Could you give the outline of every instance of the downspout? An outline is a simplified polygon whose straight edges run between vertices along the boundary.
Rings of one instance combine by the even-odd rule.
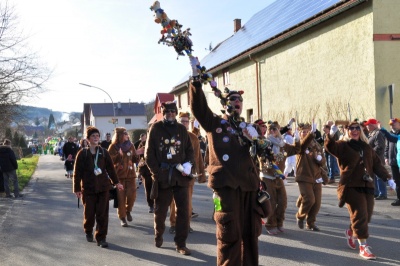
[[[251,57],[251,54],[249,54],[249,59],[254,62],[255,62],[256,70],[256,84],[257,102],[257,119],[260,118],[260,97],[259,80],[259,62]]]

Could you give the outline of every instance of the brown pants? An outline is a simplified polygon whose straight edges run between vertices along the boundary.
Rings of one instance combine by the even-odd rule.
[[[168,210],[169,207],[173,198],[175,199],[176,209],[176,233],[174,239],[175,243],[177,247],[186,247],[186,241],[189,231],[189,193],[188,191],[189,187],[183,187],[175,186],[171,188],[163,189],[159,186],[158,191],[158,196],[155,202],[154,216],[154,220],[155,238],[158,239],[162,238],[162,236],[165,230],[165,222]]]
[[[346,195],[346,205],[350,216],[351,228],[353,232],[353,236],[359,239],[366,239],[369,237],[368,228],[368,224],[371,220],[373,212],[374,206],[374,194],[369,194],[363,193],[358,191],[353,188],[349,188],[349,189]]]
[[[264,182],[265,182],[267,187],[267,191],[270,196],[270,201],[272,209],[271,213],[267,219],[265,226],[268,230],[278,227],[283,227],[283,222],[285,218],[285,213],[287,206],[287,196],[286,191],[283,180],[279,178],[272,180],[273,179],[263,178]]]
[[[131,212],[134,205],[134,203],[136,199],[136,178],[132,178],[134,179],[120,179],[119,182],[123,185],[124,189],[125,190],[118,191],[118,208],[117,213],[119,218],[121,219],[126,217],[126,212]]]
[[[170,205],[170,225],[171,227],[176,225],[176,210],[175,201],[173,198]],[[189,185],[189,206],[189,225],[190,225],[192,208],[192,199],[194,183],[193,185]]]
[[[89,193],[83,192],[82,197],[82,202],[84,207],[83,216],[83,227],[86,234],[92,233],[95,222],[96,222],[96,228],[94,236],[97,242],[102,240],[106,240],[108,229],[109,207],[109,190],[104,192],[96,193]]]
[[[322,190],[322,183],[316,183],[298,182],[298,185],[300,193],[299,199],[298,201],[300,204],[298,211],[296,214],[296,218],[300,220],[306,219],[307,225],[309,227],[313,227],[315,223],[317,215],[320,209],[321,204]]]
[[[224,187],[215,191],[220,198],[222,210],[214,212],[214,218],[216,222],[217,254],[217,265],[258,265],[258,237],[261,233],[262,226],[260,213],[256,211],[257,197],[257,192],[242,192],[240,188],[234,189]]]

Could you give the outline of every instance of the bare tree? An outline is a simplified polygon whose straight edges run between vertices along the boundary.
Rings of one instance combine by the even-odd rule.
[[[1,123],[9,123],[14,115],[18,114],[20,109],[15,108],[23,100],[30,97],[35,97],[40,93],[45,92],[44,84],[49,78],[51,72],[39,62],[37,55],[29,50],[27,43],[27,38],[23,36],[22,31],[18,30],[17,18],[12,7],[6,2],[0,2],[0,119]]]

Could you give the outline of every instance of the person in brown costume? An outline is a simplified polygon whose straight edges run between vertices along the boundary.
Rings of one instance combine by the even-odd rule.
[[[316,129],[316,124],[314,123],[311,125],[307,123],[305,124],[299,124],[300,138],[300,151],[296,156],[296,175],[295,180],[298,184],[300,194],[296,204],[298,210],[296,214],[297,224],[300,229],[304,229],[304,220],[306,220],[306,229],[313,231],[320,231],[319,227],[315,226],[316,217],[319,211],[321,205],[322,191],[322,184],[326,184],[328,181],[326,163],[321,145],[314,139],[314,133]]]
[[[189,230],[189,187],[191,183],[191,170],[194,159],[192,144],[186,127],[176,122],[177,108],[175,102],[162,102],[163,120],[154,123],[150,129],[147,140],[145,151],[145,160],[152,174],[153,183],[152,192],[152,198],[155,199],[154,216],[155,242],[155,247],[161,247],[163,243],[163,234],[165,230],[165,222],[168,210],[172,200],[175,199],[176,209],[176,233],[174,239],[176,247],[176,251],[184,255],[190,255],[191,251],[186,246],[186,241]],[[181,173],[176,167],[181,166],[183,170]]]
[[[200,148],[200,143],[198,137],[192,132],[188,131],[189,136],[193,147],[194,155],[194,163],[192,169],[192,174],[196,174],[198,183],[204,183],[206,180],[204,168],[204,165]],[[176,224],[176,217],[175,202],[173,199],[170,206],[170,228],[169,233],[174,234],[176,230],[175,226]],[[190,113],[186,112],[180,112],[178,121],[182,124],[189,130],[190,117]],[[193,190],[195,181],[195,177],[190,181],[189,192],[189,215],[191,221],[192,212],[193,208],[192,207],[192,200]],[[192,233],[193,229],[189,226],[189,232]]]
[[[193,74],[193,80],[190,84],[189,92],[190,96],[190,105],[195,118],[206,132],[209,146],[209,164],[207,170],[209,174],[208,185],[214,192],[213,196],[215,208],[214,219],[216,223],[217,253],[217,265],[258,265],[258,238],[262,231],[261,218],[267,216],[266,210],[257,202],[260,185],[259,174],[249,151],[250,147],[258,138],[252,133],[251,129],[256,130],[250,126],[240,117],[243,102],[242,91],[225,91],[224,95],[216,87],[216,83],[212,81],[211,86],[225,108],[227,113],[221,117],[213,113],[208,106],[206,98],[202,88],[202,81],[197,70],[199,63],[196,57],[190,57]],[[256,140],[252,141],[255,136]]]
[[[376,259],[376,257],[371,251],[367,243],[367,238],[369,237],[368,224],[371,220],[374,206],[374,185],[373,178],[375,174],[385,181],[390,179],[390,175],[382,163],[379,157],[368,143],[368,138],[364,135],[359,121],[353,121],[349,123],[343,140],[335,141],[333,137],[337,130],[337,125],[332,125],[329,136],[325,141],[324,146],[327,151],[337,158],[340,170],[340,178],[338,188],[339,207],[343,207],[346,204],[350,217],[350,228],[345,230],[345,234],[348,246],[352,249],[356,249],[355,239],[358,239],[359,247],[359,255],[365,259],[370,260]]]
[[[114,166],[120,183],[124,186],[124,190],[118,192],[118,204],[117,213],[122,227],[128,227],[127,221],[131,222],[132,220],[131,212],[136,198],[136,174],[134,164],[139,161],[139,155],[143,153],[144,149],[136,150],[133,144],[130,140],[128,133],[124,127],[116,127],[111,144],[108,149],[108,151],[114,163]]]
[[[98,129],[92,126],[88,126],[86,130],[86,136],[89,142],[89,149],[81,149],[77,154],[75,162],[73,177],[73,191],[78,198],[82,198],[84,208],[83,215],[83,227],[86,234],[86,238],[88,242],[93,242],[93,228],[96,221],[96,230],[94,236],[97,242],[97,245],[103,248],[108,247],[108,243],[106,241],[106,237],[108,229],[109,205],[109,191],[111,188],[111,181],[119,190],[123,190],[123,185],[119,183],[112,160],[107,150],[100,147],[99,144],[100,134]]]
[[[284,140],[279,131],[279,124],[276,122],[270,123],[267,127],[262,119],[255,120],[255,124],[260,128],[260,135],[264,136],[266,132],[268,137],[264,137],[268,144],[268,153],[263,153],[258,156],[258,163],[260,171],[260,177],[265,183],[267,187],[267,191],[270,196],[270,201],[272,209],[270,214],[267,219],[265,226],[268,234],[273,235],[284,232],[283,224],[285,217],[285,213],[287,206],[287,196],[284,181],[285,177],[282,173],[285,167],[285,160],[287,156],[294,155],[300,151],[300,144],[298,134],[296,134],[295,141],[295,145],[291,145],[284,142]],[[273,167],[279,167],[277,169]]]

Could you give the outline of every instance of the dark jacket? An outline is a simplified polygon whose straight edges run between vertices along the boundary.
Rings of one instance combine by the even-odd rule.
[[[193,86],[190,86],[190,105],[194,115],[202,127],[207,133],[208,145],[209,153],[208,166],[207,170],[209,174],[208,182],[208,186],[213,189],[218,188],[229,187],[233,189],[240,187],[242,192],[258,191],[260,181],[257,169],[249,152],[250,146],[246,143],[239,144],[239,137],[232,131],[232,127],[228,120],[222,118],[213,113],[209,108],[200,82],[193,82]]]
[[[389,134],[385,134],[385,131],[381,130],[381,131],[384,135],[386,139],[386,146],[384,156],[385,159],[388,159],[389,163],[389,165],[394,166],[398,165],[397,164],[397,155],[398,151],[397,150],[397,146],[398,138],[393,137]],[[390,133],[396,135],[400,135],[400,131],[395,132],[391,131]]]
[[[380,159],[382,163],[383,165],[384,163],[384,155],[386,143],[385,142],[385,138],[383,134],[379,129],[374,129],[376,130],[371,131],[368,136],[368,141],[369,143]]]
[[[153,180],[158,181],[159,188],[167,188],[173,186],[188,186],[192,179],[184,175],[175,168],[177,164],[183,164],[187,162],[194,163],[194,153],[191,141],[189,137],[188,132],[185,126],[176,122],[172,125],[165,124],[164,121],[158,121],[152,125],[148,135],[145,151],[145,161],[151,172]],[[167,155],[170,151],[172,147],[175,152],[171,159],[168,159]]]
[[[63,147],[63,154],[66,159],[69,155],[72,155],[72,157],[74,160],[76,156],[78,151],[78,146],[73,142],[69,142],[69,141],[65,143]]]
[[[18,169],[18,166],[15,154],[14,152],[9,146],[1,145],[0,148],[0,167],[2,172],[7,172]]]
[[[113,162],[107,150],[99,146],[95,148],[98,153],[98,157],[97,166],[101,169],[102,173],[96,176],[94,173],[96,154],[92,154],[89,149],[81,149],[78,153],[76,157],[74,169],[73,180],[73,193],[78,192],[95,193],[107,191],[111,189],[111,183],[114,185],[119,182],[114,168]]]

